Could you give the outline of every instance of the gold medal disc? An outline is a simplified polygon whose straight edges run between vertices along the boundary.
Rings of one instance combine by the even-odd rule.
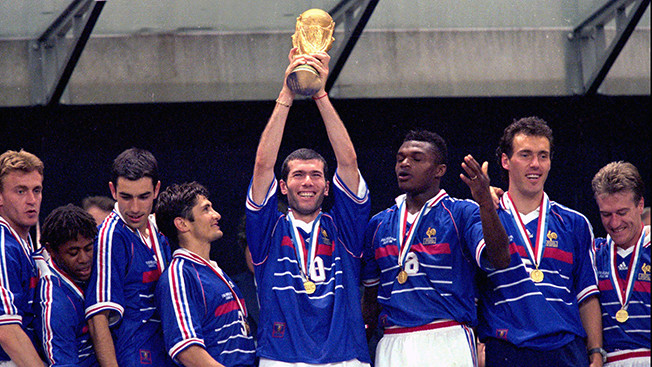
[[[312,281],[308,280],[304,282],[304,287],[305,289],[307,294],[312,294],[314,293],[316,289],[316,285]]]
[[[544,275],[542,271],[538,269],[534,269],[530,274],[530,276],[533,282],[538,283],[543,281],[544,277]]]
[[[246,320],[244,322],[245,331],[247,336],[251,334],[250,326]]]
[[[400,284],[404,284],[407,280],[408,279],[408,275],[406,271],[402,270],[398,273],[397,279]]]
[[[627,321],[629,317],[629,316],[628,312],[624,309],[620,309],[616,314],[615,317],[618,322],[623,323]]]

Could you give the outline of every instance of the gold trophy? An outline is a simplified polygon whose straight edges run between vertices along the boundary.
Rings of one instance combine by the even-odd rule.
[[[295,32],[292,38],[293,47],[298,48],[297,55],[312,54],[318,52],[326,52],[330,50],[334,39],[332,36],[335,24],[328,13],[320,9],[311,9],[302,13],[297,19]],[[294,92],[301,95],[310,96],[314,95],[325,81],[322,81],[320,76],[316,69],[308,65],[301,65],[294,68],[287,78],[287,86]]]

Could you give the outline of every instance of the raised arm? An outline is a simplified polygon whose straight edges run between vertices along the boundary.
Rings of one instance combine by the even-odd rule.
[[[353,144],[343,123],[331,102],[325,90],[325,83],[328,77],[330,56],[322,52],[306,57],[307,63],[315,68],[319,72],[321,79],[324,83],[320,89],[313,97],[321,114],[333,150],[337,161],[337,167],[338,173],[347,187],[356,192],[359,184],[359,177],[356,153]]]
[[[284,130],[289,110],[293,102],[295,95],[287,86],[286,81],[288,75],[296,66],[306,63],[305,59],[301,56],[294,58],[297,49],[292,49],[289,55],[290,63],[285,72],[285,77],[282,88],[271,116],[260,138],[256,155],[251,189],[252,197],[255,203],[262,203],[274,176],[274,169]]]
[[[471,190],[473,198],[479,204],[479,208],[482,223],[483,235],[485,240],[488,258],[494,268],[500,269],[506,268],[510,262],[509,241],[505,230],[498,216],[493,200],[489,184],[488,169],[488,163],[486,162],[481,166],[471,155],[467,155],[464,159],[462,167],[470,177],[459,174],[462,181],[468,185]]]

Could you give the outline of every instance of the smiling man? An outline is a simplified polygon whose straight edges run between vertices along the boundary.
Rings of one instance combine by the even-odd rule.
[[[368,366],[370,361],[360,309],[359,278],[362,237],[370,206],[367,187],[358,170],[356,153],[347,131],[325,92],[323,84],[313,97],[320,112],[337,161],[337,169],[331,186],[327,178],[327,164],[321,155],[310,149],[300,149],[290,154],[283,163],[280,183],[275,178],[274,169],[287,118],[294,96],[285,81],[271,116],[261,136],[256,155],[253,176],[247,198],[246,236],[254,264],[261,308],[258,329],[258,352],[261,367],[314,366],[345,367]],[[324,53],[294,57],[296,49],[290,52],[290,64],[286,70],[285,77],[297,66],[306,64],[316,68],[323,82],[327,80],[329,56]],[[288,199],[289,210],[287,216],[277,210],[277,186]],[[330,213],[323,213],[321,207],[324,197],[333,194],[334,205]],[[304,121],[306,130],[314,128]]]
[[[42,228],[40,241],[43,247],[33,255],[35,261],[39,269],[39,283],[37,289],[37,309],[36,330],[42,354],[50,366],[96,366],[97,364],[84,313],[84,293],[91,274],[94,242],[97,234],[97,228],[93,217],[82,209],[69,203],[52,211],[46,218]]]
[[[173,363],[165,351],[159,315],[154,298],[156,282],[171,259],[170,248],[166,238],[158,231],[151,213],[154,201],[158,195],[160,186],[157,161],[149,151],[133,148],[123,152],[114,160],[109,188],[113,197],[117,202],[113,211],[104,221],[100,227],[94,255],[94,269],[86,295],[86,315],[98,360],[102,366],[165,366]]]
[[[641,217],[644,207],[644,183],[636,167],[629,162],[611,162],[599,170],[592,180],[592,187],[599,210],[602,223],[608,235],[606,239],[600,238],[596,239],[596,266],[598,273],[603,330],[604,348],[607,354],[605,366],[616,367],[650,367],[650,344],[651,340],[650,323],[650,266],[651,262],[650,241],[650,226],[644,227]]]
[[[162,192],[156,206],[156,220],[159,227],[176,249],[171,263],[162,276],[157,286],[156,298],[161,314],[166,348],[171,357],[185,367],[221,367],[250,367],[254,365],[255,357],[254,342],[246,322],[247,311],[243,296],[228,276],[209,256],[212,243],[223,236],[219,223],[221,217],[208,199],[209,193],[203,186],[195,182],[171,185]]]
[[[41,366],[42,364],[33,343],[33,325],[34,315],[33,308],[34,292],[37,280],[37,270],[31,255],[34,248],[29,233],[30,228],[37,224],[42,200],[43,178],[44,165],[38,157],[22,150],[18,152],[9,150],[0,155],[0,366]]]
[[[501,270],[486,269],[479,279],[480,294],[478,303],[480,319],[478,330],[481,341],[485,342],[486,366],[575,367],[589,365],[589,357],[593,366],[602,366],[602,359],[598,349],[602,347],[602,333],[597,284],[590,253],[593,242],[591,225],[583,215],[549,199],[543,188],[550,171],[553,148],[552,131],[545,121],[537,117],[527,117],[515,121],[505,129],[497,151],[499,162],[508,181],[508,190],[501,198],[498,213],[510,239],[511,259],[508,268]]]

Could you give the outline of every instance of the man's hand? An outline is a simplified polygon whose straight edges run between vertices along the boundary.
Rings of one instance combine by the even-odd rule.
[[[488,174],[488,162],[485,161],[482,166],[470,155],[464,156],[464,162],[462,163],[462,167],[469,177],[467,177],[463,174],[460,174],[460,179],[470,188],[474,200],[481,206],[490,204],[493,205],[492,195],[489,184],[490,180]]]

